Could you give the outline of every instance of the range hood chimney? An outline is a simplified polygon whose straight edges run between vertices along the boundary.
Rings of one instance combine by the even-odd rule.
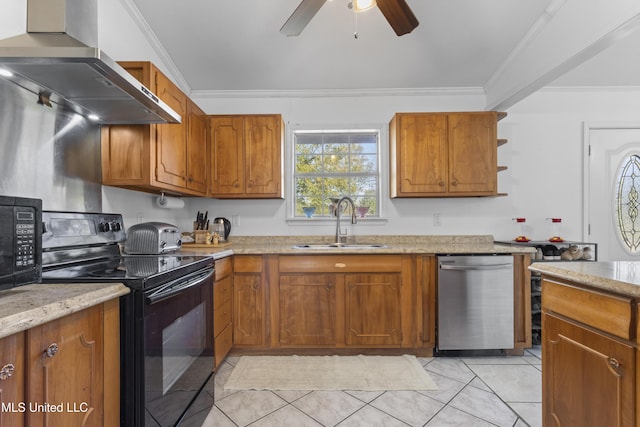
[[[46,104],[53,102],[87,117],[97,116],[96,122],[103,124],[126,124],[181,123],[181,116],[97,47],[97,0],[27,0],[27,33],[0,41],[0,75],[37,95],[37,101]]]

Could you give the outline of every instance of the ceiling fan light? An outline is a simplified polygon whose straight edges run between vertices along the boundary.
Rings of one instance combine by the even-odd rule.
[[[376,0],[355,0],[353,1],[354,7],[355,12],[360,12],[368,10],[376,6]]]

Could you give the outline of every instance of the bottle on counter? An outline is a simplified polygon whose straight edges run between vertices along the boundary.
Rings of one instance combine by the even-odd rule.
[[[561,236],[560,230],[561,222],[561,218],[547,218],[547,219],[550,223],[550,227],[551,229],[549,241],[552,242],[564,242],[564,240]]]
[[[530,240],[526,235],[526,228],[525,224],[526,222],[526,218],[522,217],[516,217],[518,218],[513,218],[513,219],[519,227],[519,235],[513,240],[516,242],[529,242]]]

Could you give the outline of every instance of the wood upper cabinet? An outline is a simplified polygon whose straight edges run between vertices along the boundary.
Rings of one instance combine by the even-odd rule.
[[[174,187],[185,188],[187,180],[187,134],[189,118],[187,108],[187,96],[160,72],[156,70],[155,74],[157,95],[182,117],[182,124],[156,125],[156,180]]]
[[[494,112],[465,112],[461,113],[397,113],[390,122],[390,197],[442,197],[493,196],[497,195],[497,126],[498,114]]]
[[[217,198],[282,198],[283,176],[282,151],[284,126],[280,115],[233,115],[231,116],[209,116],[211,178],[210,179],[209,196]]]
[[[208,168],[207,129],[207,122],[205,113],[194,103],[189,102],[188,107],[188,129],[186,149],[186,188],[199,194],[206,195],[207,191],[207,181],[209,172]]]
[[[102,158],[102,176],[103,184],[157,193],[163,191],[174,194],[197,195],[206,196],[207,178],[207,138],[205,114],[169,79],[150,62],[120,62],[123,67],[152,91],[181,116],[182,124],[121,125],[103,126],[101,132]]]

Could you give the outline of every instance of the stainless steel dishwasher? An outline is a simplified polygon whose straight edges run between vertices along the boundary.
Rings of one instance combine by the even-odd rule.
[[[438,297],[437,350],[488,350],[511,349],[514,345],[514,314],[513,257],[509,255],[452,255],[438,257]]]

